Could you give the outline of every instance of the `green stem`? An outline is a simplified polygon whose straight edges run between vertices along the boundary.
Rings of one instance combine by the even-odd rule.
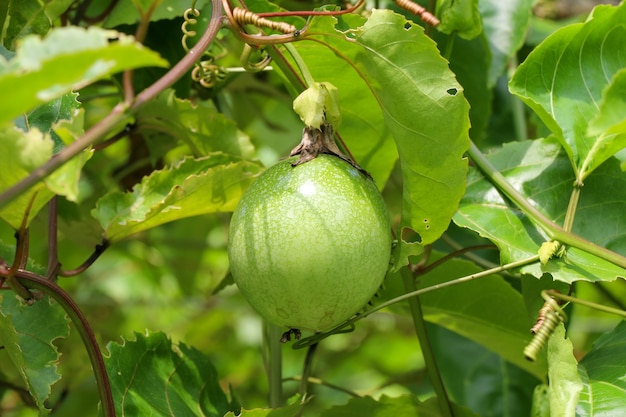
[[[512,109],[513,124],[517,140],[526,140],[528,137],[524,103],[514,94],[509,95]],[[508,77],[510,80],[518,66],[517,57],[514,55],[509,61],[509,66]]]
[[[459,278],[406,293],[378,305],[360,314],[355,316],[343,323],[326,332],[317,334],[294,343],[293,348],[296,349],[308,346],[312,343],[316,343],[333,334],[345,332],[348,328],[352,327],[354,323],[380,310],[402,301],[424,294],[444,288],[502,272],[505,271],[518,268],[533,263],[539,262],[539,254],[534,256],[486,270]]]
[[[270,408],[277,408],[283,405],[282,402],[282,345],[280,341],[281,335],[281,331],[280,326],[264,321],[265,331],[265,340],[264,342],[267,347],[267,358],[269,397],[269,404]]]
[[[441,415],[445,417],[452,417],[453,413],[449,399],[435,359],[433,350],[429,340],[425,321],[423,315],[421,303],[418,295],[410,298],[408,301],[415,329],[425,363],[428,375],[437,397],[440,408]],[[417,291],[416,285],[414,277],[407,268],[402,268],[402,275],[403,282],[406,293],[411,293]]]
[[[563,225],[563,229],[566,231],[571,232],[572,229],[581,191],[581,187],[577,184],[575,184],[571,194],[566,213]]]
[[[301,378],[301,382],[299,392],[302,401],[305,401],[308,393],[308,383],[312,370],[313,359],[319,343],[312,343],[308,348],[305,359]]]
[[[565,230],[560,226],[550,220],[526,200],[487,159],[480,151],[472,141],[468,152],[471,158],[487,178],[515,204],[535,224],[545,231],[549,238],[567,245],[587,252],[595,256],[599,257],[620,267],[626,269],[626,257],[595,244],[577,235]]]
[[[97,341],[88,321],[70,295],[55,283],[43,277],[28,271],[19,271],[16,276],[25,287],[39,290],[54,299],[65,311],[77,330],[86,348],[93,370],[96,381],[101,403],[102,410],[104,417],[115,417],[116,413],[109,380],[103,358]]]
[[[289,43],[283,45],[287,51],[292,57],[302,76],[307,87],[311,87],[316,83],[306,64],[294,46]]]
[[[455,41],[455,34],[453,33],[448,36],[447,35],[445,49],[443,56],[446,60],[450,61],[450,57],[452,52]]]
[[[576,303],[596,310],[608,313],[617,315],[621,317],[626,318],[626,311],[591,302],[586,300],[573,297],[554,291],[545,291],[551,297],[560,299],[565,301],[570,302]]]

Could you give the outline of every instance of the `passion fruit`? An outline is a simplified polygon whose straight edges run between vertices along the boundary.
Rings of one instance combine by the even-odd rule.
[[[260,316],[273,323],[290,328],[317,332],[326,330],[346,320],[363,308],[376,292],[384,279],[390,259],[391,241],[389,217],[383,198],[372,180],[357,168],[334,155],[320,155],[308,162],[292,167],[297,158],[287,158],[265,171],[244,194],[231,219],[228,249],[231,272],[235,282],[243,295]]]

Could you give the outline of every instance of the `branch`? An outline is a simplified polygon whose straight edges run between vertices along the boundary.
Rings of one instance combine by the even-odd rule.
[[[25,191],[58,169],[64,164],[103,137],[118,123],[124,119],[128,113],[134,113],[142,106],[170,86],[189,70],[215,37],[222,24],[222,11],[221,0],[211,0],[213,13],[209,24],[205,32],[196,45],[171,69],[165,75],[143,91],[137,96],[132,104],[128,105],[120,103],[103,119],[89,130],[81,137],[57,153],[43,165],[36,169],[23,179],[0,195],[0,208],[4,206]]]

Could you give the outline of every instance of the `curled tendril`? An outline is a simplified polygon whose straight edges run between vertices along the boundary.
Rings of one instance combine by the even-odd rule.
[[[410,0],[394,0],[397,5],[401,8],[406,10],[420,17],[422,21],[432,26],[437,26],[440,22],[438,18],[436,17],[423,7],[416,3]]]
[[[297,32],[296,27],[285,22],[278,21],[274,21],[264,18],[249,10],[238,7],[235,7],[232,11],[232,16],[239,25],[245,25],[250,24],[261,28],[265,28],[281,32],[285,34],[292,34]]]
[[[194,67],[191,74],[193,81],[197,82],[205,88],[212,88],[219,82],[223,81],[228,74],[227,70],[220,66],[214,64],[210,61],[203,61]]]
[[[524,356],[530,361],[535,361],[538,353],[545,345],[557,326],[562,322],[566,321],[567,317],[558,302],[545,291],[541,291],[545,302],[538,315],[537,324],[530,329],[534,335],[533,340],[524,348]]]
[[[271,61],[271,57],[265,53],[261,60],[256,62],[251,61],[251,57],[254,50],[252,46],[248,44],[245,44],[240,59],[241,66],[247,71],[254,72],[258,72],[264,70],[268,66]]]
[[[181,41],[183,49],[188,53],[190,49],[187,44],[188,38],[197,36],[197,32],[188,28],[189,25],[193,25],[197,24],[197,17],[199,16],[200,12],[192,6],[191,8],[186,9],[183,15],[184,21],[181,26],[181,30],[183,34]]]
[[[199,83],[203,88],[212,88],[219,82],[223,81],[227,75],[227,71],[222,67],[215,64],[215,57],[206,50],[191,72],[192,81]],[[197,17],[200,15],[200,11],[195,8],[196,1],[194,0],[191,7],[183,12],[184,21],[181,26],[181,30],[183,34],[181,41],[183,49],[188,53],[190,50],[188,43],[189,38],[195,37],[198,33],[190,27],[198,23]]]
[[[246,43],[252,45],[274,45],[284,43],[292,42],[299,39],[303,35],[306,28],[299,30],[294,27],[283,22],[275,22],[260,16],[246,9],[242,9],[238,7],[233,8],[228,0],[222,0],[224,14],[226,15],[230,28]],[[263,27],[280,31],[287,34],[279,35],[264,35],[262,32],[258,34],[248,34],[241,25],[252,24],[256,22],[264,22],[259,26],[259,30]],[[243,19],[243,21],[238,20],[237,18]]]

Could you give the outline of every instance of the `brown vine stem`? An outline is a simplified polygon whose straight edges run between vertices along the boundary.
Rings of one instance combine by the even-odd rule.
[[[162,77],[153,84],[138,94],[132,104],[120,103],[104,118],[90,129],[81,137],[60,151],[44,164],[33,171],[26,177],[0,194],[0,207],[3,207],[19,195],[56,170],[71,159],[103,137],[118,123],[122,121],[128,113],[134,113],[142,106],[170,86],[186,73],[202,55],[204,51],[214,39],[222,24],[222,6],[220,0],[211,0],[213,13],[209,24],[205,32],[194,47],[172,68]]]
[[[65,292],[60,286],[46,278],[29,271],[20,270],[14,275],[25,288],[40,290],[58,302],[60,306],[64,309],[79,333],[87,350],[95,376],[101,401],[102,412],[105,417],[116,417],[115,406],[109,380],[102,354],[94,334],[88,321],[70,295]]]

